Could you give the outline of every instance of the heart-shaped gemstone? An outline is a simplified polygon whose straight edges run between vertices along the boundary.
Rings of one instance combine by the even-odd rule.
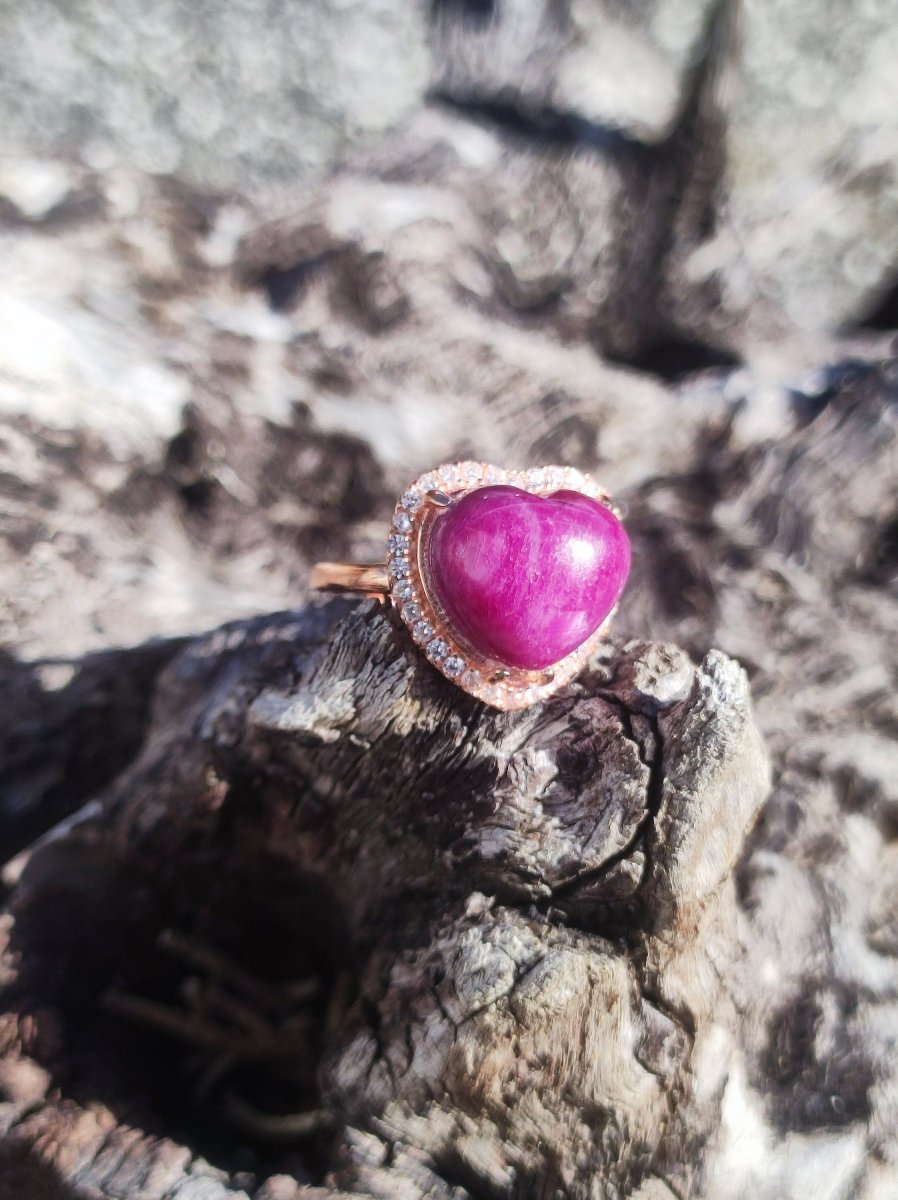
[[[566,657],[596,631],[617,601],[626,583],[630,565],[630,543],[620,521],[608,507],[586,495],[566,490],[542,497],[511,486],[485,486],[458,499],[435,518],[425,548],[427,586],[454,632],[477,654],[510,667],[531,670],[544,669]]]

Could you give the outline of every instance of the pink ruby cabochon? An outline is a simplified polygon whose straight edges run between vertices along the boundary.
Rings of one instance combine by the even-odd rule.
[[[545,669],[566,657],[596,631],[619,599],[630,569],[630,544],[622,524],[606,505],[578,492],[565,490],[541,497],[512,486],[484,486],[455,501],[434,520],[425,547],[426,583],[455,633],[477,654],[507,666],[527,670]]]

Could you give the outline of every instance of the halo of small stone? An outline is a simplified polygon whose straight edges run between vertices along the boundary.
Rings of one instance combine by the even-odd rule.
[[[617,605],[593,634],[573,652],[546,670],[522,670],[479,658],[454,638],[429,596],[420,565],[421,536],[428,517],[448,500],[454,500],[485,486],[510,485],[536,495],[547,496],[561,490],[574,490],[601,502],[619,517],[606,492],[588,475],[571,467],[553,466],[523,470],[507,470],[491,464],[467,461],[443,465],[418,477],[401,496],[394,511],[388,545],[388,571],[391,599],[414,640],[430,662],[457,686],[495,708],[506,711],[524,708],[549,697],[577,674],[606,635]]]

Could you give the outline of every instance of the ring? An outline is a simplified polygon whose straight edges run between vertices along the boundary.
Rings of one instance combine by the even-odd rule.
[[[608,494],[586,474],[572,468],[556,466],[510,471],[485,463],[463,462],[441,466],[419,477],[401,496],[393,514],[386,564],[317,563],[311,578],[316,590],[357,591],[389,598],[427,659],[458,687],[494,707],[505,711],[523,708],[546,698],[574,677],[606,634],[630,570],[630,542]]]

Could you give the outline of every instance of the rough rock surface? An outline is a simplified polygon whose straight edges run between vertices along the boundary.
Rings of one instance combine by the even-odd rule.
[[[744,115],[719,85],[734,63],[726,22],[690,74],[702,13],[691,12],[678,45],[663,43],[673,4],[647,8],[645,36],[658,40],[670,102],[577,100],[563,38],[523,70],[509,4],[439,4],[432,39],[439,101],[418,106],[396,132],[352,155],[276,220],[266,199],[84,160],[20,161],[0,185],[0,510],[4,716],[0,773],[4,857],[82,809],[74,824],[7,869],[0,1196],[215,1197],[623,1195],[714,1200],[884,1200],[898,1189],[896,737],[898,378],[887,305],[865,316],[872,275],[851,283],[842,252],[809,253],[818,215],[863,259],[878,234],[839,199],[806,208],[787,253],[741,276],[727,263]],[[340,602],[306,605],[309,564],[318,558],[378,558],[393,497],[421,470],[458,455],[522,465],[560,460],[594,471],[624,506],[635,567],[608,653],[572,691],[535,712],[500,718],[467,701],[411,656],[401,631],[382,610]],[[451,54],[488,35],[530,93],[473,95]],[[892,165],[845,178],[849,194],[888,208]],[[809,286],[821,300],[809,334],[790,319]],[[772,758],[772,786],[757,822],[765,770],[756,726]],[[886,44],[857,32],[867,62]],[[835,92],[849,59],[826,60]],[[876,284],[894,267],[877,248]],[[806,154],[823,128],[807,116]],[[875,3],[851,19],[880,21]]]
[[[298,185],[320,177],[335,163],[413,111],[430,88],[462,101],[480,100],[526,122],[542,111],[549,129],[596,144],[610,127],[649,141],[661,140],[675,121],[689,69],[701,47],[703,28],[717,0],[650,0],[634,6],[606,0],[360,0],[322,5],[266,0],[226,0],[214,5],[177,0],[161,3],[43,0],[0,2],[0,100],[5,138],[0,174],[10,204],[37,213],[59,185],[59,164],[75,157],[104,172],[116,167],[177,175],[204,189],[238,190],[265,204],[291,205]],[[895,0],[871,0],[849,7],[826,0],[742,0],[742,39],[730,71],[726,101],[728,169],[706,226],[712,235],[688,265],[692,279],[721,275],[726,306],[741,315],[762,300],[782,310],[784,327],[818,333],[888,309],[896,283],[893,230],[898,212],[898,120],[892,98],[898,31]],[[25,171],[15,158],[23,154],[44,160]]]
[[[99,0],[40,0],[25,6],[5,0],[0,5],[0,94],[6,146],[50,158],[81,156],[101,170],[119,164],[162,175],[177,174],[211,188],[252,185],[261,191],[321,174],[349,146],[382,132],[416,105],[427,80],[428,58],[424,5],[396,0],[344,0],[340,3],[312,5],[281,0],[227,0],[223,5],[164,0],[151,7],[129,0],[111,6]],[[34,177],[10,170],[18,198],[34,204],[40,195]]]

